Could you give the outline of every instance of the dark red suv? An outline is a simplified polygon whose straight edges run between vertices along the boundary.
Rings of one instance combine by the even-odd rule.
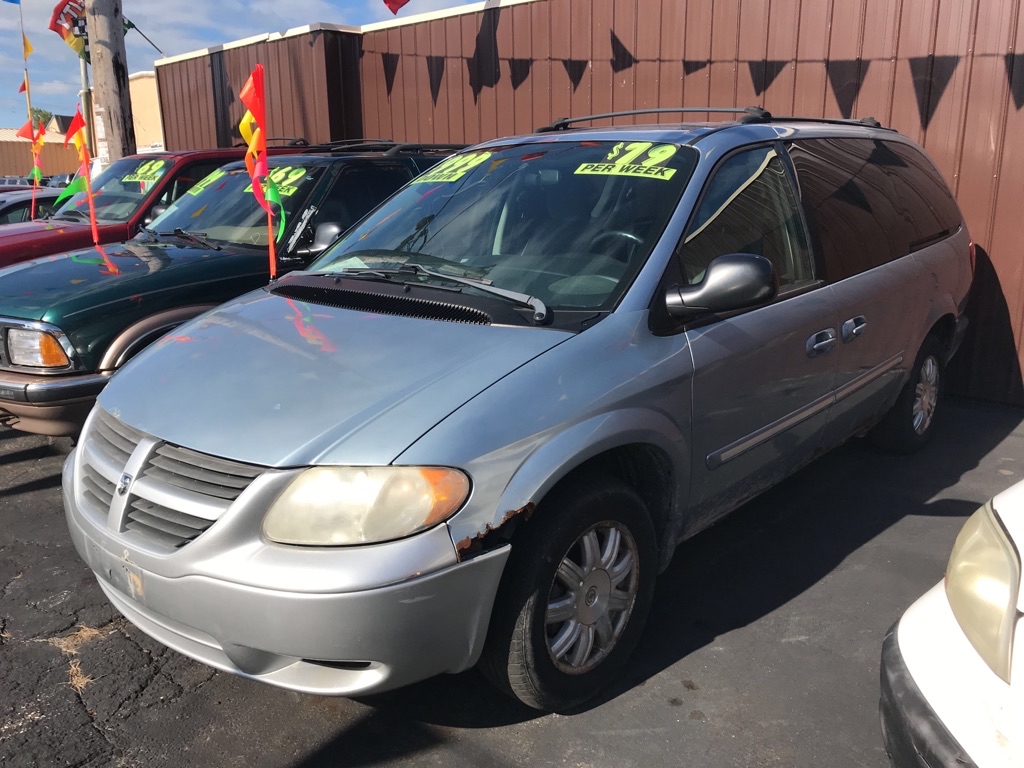
[[[92,181],[100,244],[125,241],[132,238],[143,224],[155,217],[195,183],[225,163],[242,158],[244,148],[220,149],[151,153],[126,157],[113,163]],[[84,193],[77,193],[66,200],[52,218],[7,225],[0,229],[0,268],[37,257],[92,246],[93,240],[90,224],[88,202]],[[272,152],[300,151],[301,147],[275,148]]]

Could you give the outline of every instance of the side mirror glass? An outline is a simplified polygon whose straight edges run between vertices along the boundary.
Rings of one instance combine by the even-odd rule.
[[[666,292],[665,300],[669,314],[676,319],[687,319],[709,313],[720,313],[753,307],[770,302],[778,293],[778,278],[771,263],[767,258],[753,254],[737,253],[717,257],[709,265],[701,282],[690,286],[671,286]]]
[[[159,204],[152,207],[147,215],[144,219],[144,225],[148,227],[153,221],[167,210],[168,206]]]
[[[323,252],[343,233],[344,229],[340,224],[333,222],[325,222],[318,225],[315,230],[313,241],[308,247],[296,249],[295,253],[298,256],[306,258],[317,255]]]

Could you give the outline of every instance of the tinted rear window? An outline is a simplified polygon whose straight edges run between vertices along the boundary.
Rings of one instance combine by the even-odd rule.
[[[827,278],[836,281],[906,255],[957,231],[961,218],[955,202],[934,166],[918,149],[902,143],[865,139],[830,138],[797,141],[790,145],[790,151],[799,179],[803,206],[823,257]]]

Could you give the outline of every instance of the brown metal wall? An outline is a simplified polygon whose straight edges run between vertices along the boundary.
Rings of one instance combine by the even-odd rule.
[[[1006,53],[1024,50],[1024,0],[592,0],[542,0],[364,33],[361,63],[362,104],[365,134],[412,141],[476,141],[531,130],[558,117],[658,106],[743,106],[761,104],[774,113],[834,117],[873,116],[925,145],[956,192],[979,250],[976,292],[971,305],[972,328],[951,372],[956,390],[982,399],[1024,404],[1021,369],[1024,328],[1024,271],[1019,220],[1024,187],[1024,54]]]
[[[269,137],[302,137],[313,143],[359,135],[362,121],[359,106],[358,35],[333,31],[316,31],[306,34],[213,52],[207,55],[178,61],[156,67],[166,147],[173,150],[231,146],[241,141],[237,127],[244,111],[237,95],[257,63],[264,65]]]
[[[26,176],[33,166],[30,144],[26,141],[0,141],[0,176]],[[73,146],[66,148],[62,146],[63,137],[53,137],[53,142],[43,146],[42,165],[44,174],[72,173],[78,170],[79,164],[77,153]]]

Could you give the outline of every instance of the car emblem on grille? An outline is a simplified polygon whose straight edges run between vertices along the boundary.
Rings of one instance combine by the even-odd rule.
[[[132,482],[133,478],[130,474],[124,472],[121,476],[116,489],[119,496],[123,496],[127,493],[128,489]]]

